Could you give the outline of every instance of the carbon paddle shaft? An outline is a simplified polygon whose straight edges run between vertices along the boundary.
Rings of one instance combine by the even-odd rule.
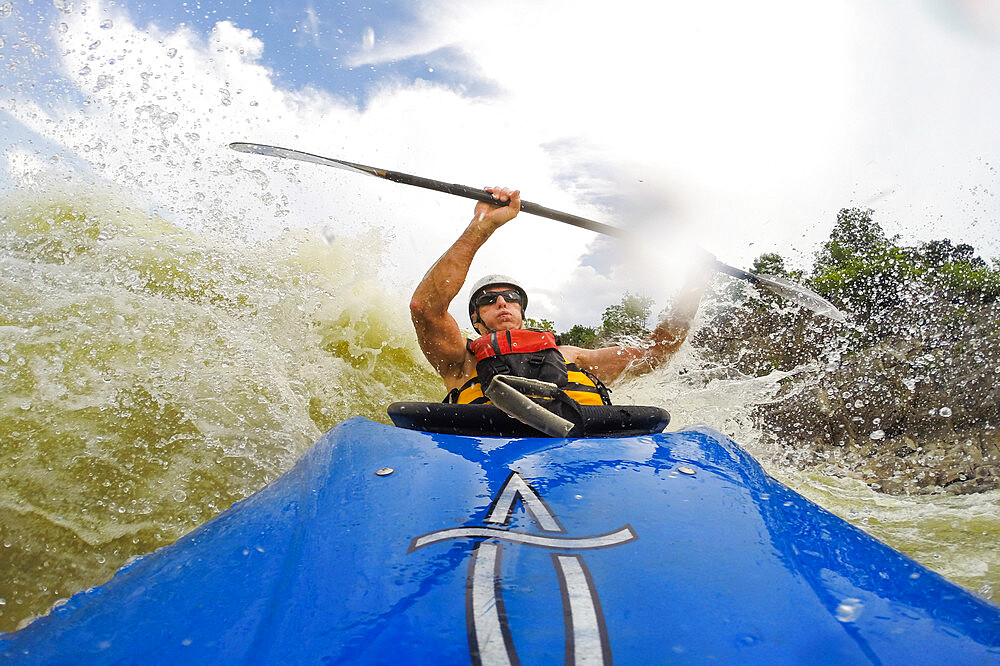
[[[751,282],[753,284],[759,284],[760,282],[759,278],[754,274],[726,264],[718,260],[713,258],[715,270],[733,277]]]
[[[452,184],[399,172],[378,170],[381,177],[393,182],[425,188],[463,197],[498,206],[504,206],[508,203],[495,200],[491,194],[485,190],[458,184]],[[527,201],[522,201],[520,211],[551,219],[599,233],[620,238],[625,235],[621,229],[586,218],[570,214]]]

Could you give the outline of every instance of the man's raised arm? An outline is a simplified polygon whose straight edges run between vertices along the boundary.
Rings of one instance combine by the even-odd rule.
[[[487,188],[499,202],[509,202],[508,206],[498,207],[483,203],[477,204],[474,216],[466,230],[430,269],[415,290],[410,303],[411,316],[422,351],[437,372],[448,382],[463,375],[466,358],[465,340],[457,323],[448,311],[449,305],[461,290],[475,254],[495,230],[517,215],[520,209],[520,192],[503,188]]]

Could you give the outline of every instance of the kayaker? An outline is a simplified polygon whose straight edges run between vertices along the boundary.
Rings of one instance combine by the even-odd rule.
[[[444,380],[451,403],[485,402],[482,392],[484,367],[515,347],[528,353],[514,355],[529,359],[524,363],[509,365],[506,373],[560,382],[546,375],[555,364],[566,365],[567,394],[582,404],[610,404],[604,384],[612,382],[626,371],[633,375],[648,372],[672,356],[685,340],[710,274],[704,271],[684,287],[675,299],[674,306],[642,345],[589,349],[565,345],[555,345],[554,334],[542,335],[522,328],[528,294],[514,279],[504,276],[490,276],[476,283],[470,297],[470,318],[476,331],[483,337],[474,341],[467,340],[448,308],[463,286],[475,254],[497,229],[515,217],[520,209],[520,191],[497,187],[487,189],[502,207],[479,202],[468,228],[430,269],[416,288],[410,303],[411,316],[423,354]],[[541,366],[543,375],[531,374]],[[500,347],[505,343],[510,346],[505,350]],[[554,364],[552,358],[562,359]]]

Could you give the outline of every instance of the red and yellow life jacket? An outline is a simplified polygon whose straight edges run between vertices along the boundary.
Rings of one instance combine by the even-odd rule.
[[[582,405],[594,405],[611,404],[608,389],[593,375],[573,363],[567,362],[558,348],[554,332],[516,329],[491,333],[467,342],[467,347],[477,360],[476,370],[470,379],[458,389],[452,389],[444,401],[459,404],[489,404],[489,400],[483,395],[483,385],[489,383],[496,374],[505,374],[542,380],[556,384],[571,398]]]

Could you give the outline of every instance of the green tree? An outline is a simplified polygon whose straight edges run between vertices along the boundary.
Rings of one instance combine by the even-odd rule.
[[[975,253],[975,249],[971,245],[963,244],[953,245],[950,239],[928,241],[919,247],[911,250],[922,281],[928,285],[939,288],[950,294],[952,298],[959,297],[967,299],[971,297],[985,299],[996,298],[1000,293],[1000,273]]]
[[[867,321],[887,315],[906,301],[908,285],[912,283],[916,270],[911,254],[895,245],[896,238],[889,239],[875,220],[871,209],[850,208],[840,210],[829,239],[817,253],[810,285],[820,293],[846,309],[862,321]]]
[[[822,247],[817,256],[813,272],[818,273],[842,266],[859,257],[876,255],[884,252],[890,244],[878,222],[874,222],[872,209],[844,208],[838,214],[837,221],[831,233],[830,238]]]
[[[650,333],[647,324],[653,303],[652,298],[626,292],[619,304],[609,306],[605,311],[602,317],[601,340],[607,342],[618,340],[624,337],[644,337]]]
[[[560,335],[562,344],[586,348],[596,348],[598,344],[599,329],[578,324]]]
[[[524,328],[529,328],[547,331],[555,331],[555,323],[550,320],[542,318],[543,319],[536,319],[529,317],[524,317],[523,324]]]
[[[784,258],[778,253],[764,253],[755,259],[750,271],[757,274],[783,276],[787,277],[789,274],[785,266]]]
[[[971,245],[963,243],[955,246],[949,238],[941,240],[933,240],[925,243],[915,252],[916,258],[929,268],[942,267],[949,263],[953,264],[964,263],[975,269],[987,267],[987,263],[975,254],[975,249]]]
[[[871,341],[900,332],[915,303],[980,301],[997,298],[1000,293],[1000,274],[974,253],[975,249],[969,244],[953,244],[950,239],[928,241],[917,247],[899,246],[897,237],[887,238],[869,210],[843,209],[840,213],[830,237],[817,254],[813,275],[809,282],[814,289],[852,313],[858,321],[869,325],[866,340]]]

